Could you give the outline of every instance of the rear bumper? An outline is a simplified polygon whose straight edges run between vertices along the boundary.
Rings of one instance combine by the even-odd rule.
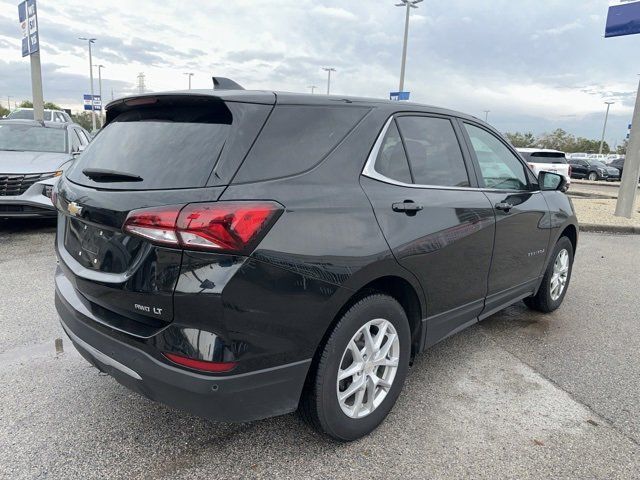
[[[211,376],[188,371],[163,362],[145,351],[118,339],[112,332],[92,319],[92,313],[80,299],[70,283],[65,282],[64,276],[57,276],[55,303],[63,328],[76,348],[82,356],[99,369],[114,377],[121,384],[151,399],[212,420],[232,422],[244,422],[288,413],[296,409],[311,359],[237,375]]]

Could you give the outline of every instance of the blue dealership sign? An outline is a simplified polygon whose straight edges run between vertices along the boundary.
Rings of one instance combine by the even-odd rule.
[[[37,13],[36,0],[26,0],[18,5],[20,27],[22,32],[22,57],[27,56],[39,51],[39,39]]]
[[[83,96],[84,110],[89,110],[100,111],[102,108],[101,98],[100,95],[93,95],[93,102],[91,94],[84,94]]]
[[[605,37],[612,37],[636,34],[640,33],[640,0],[611,0],[607,20],[605,32]]]
[[[410,96],[410,92],[390,92],[390,100],[399,101],[408,101]]]

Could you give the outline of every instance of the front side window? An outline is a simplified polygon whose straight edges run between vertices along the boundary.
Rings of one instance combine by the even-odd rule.
[[[415,184],[439,186],[468,187],[470,184],[461,149],[452,124],[450,120],[444,118],[415,116],[404,116],[397,119],[400,132],[404,141]]]
[[[395,121],[392,121],[386,133],[385,138],[378,154],[375,165],[375,171],[390,179],[406,183],[412,183],[408,162],[402,142]]]
[[[527,178],[523,164],[518,159],[496,136],[485,130],[470,124],[464,123],[465,127],[468,133],[480,167],[482,177],[487,188],[506,190],[526,190],[528,186]]]

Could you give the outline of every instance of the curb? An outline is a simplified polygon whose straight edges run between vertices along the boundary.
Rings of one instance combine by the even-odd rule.
[[[587,223],[585,224],[579,224],[579,230],[582,232],[606,233],[625,234],[640,234],[640,226],[629,226],[615,225],[593,224]]]

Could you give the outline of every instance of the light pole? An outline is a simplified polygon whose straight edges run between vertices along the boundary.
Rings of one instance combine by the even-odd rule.
[[[327,81],[327,95],[331,94],[330,93],[331,73],[336,71],[336,69],[331,67],[325,67],[321,68],[325,71],[327,71],[328,76]]]
[[[311,94],[314,94],[315,89],[318,88],[318,87],[314,85],[311,85],[307,87],[311,89]]]
[[[606,106],[607,105],[604,123],[603,127],[602,136],[599,149],[599,154],[602,154],[604,141],[605,137],[607,123],[610,106],[616,102],[605,102]]]
[[[89,55],[90,79],[91,108],[92,120],[92,131],[96,131],[96,123],[95,112],[93,102],[94,91],[93,86],[93,74],[92,53],[92,49],[91,45],[96,42],[94,41],[97,39],[93,38],[79,37],[79,40],[87,41],[88,45]]]
[[[191,90],[191,77],[195,74],[191,72],[185,72],[184,75],[188,76],[188,89]]]
[[[424,0],[401,0],[401,3],[395,5],[395,6],[404,7],[406,8],[406,13],[404,35],[402,58],[400,78],[399,87],[399,91],[403,92],[404,84],[405,70],[408,38],[408,34],[410,13],[411,8],[418,9],[416,5]]]
[[[490,110],[485,110],[483,111],[485,114],[485,122],[488,122],[488,115],[490,112]]]
[[[10,99],[14,97],[11,96],[7,96],[7,102],[9,111],[11,111]]]
[[[102,92],[101,73],[101,69],[106,67],[104,65],[100,64],[96,65],[93,65],[98,68],[99,76],[99,93],[101,104],[101,129],[104,124],[104,104],[102,96]]]

